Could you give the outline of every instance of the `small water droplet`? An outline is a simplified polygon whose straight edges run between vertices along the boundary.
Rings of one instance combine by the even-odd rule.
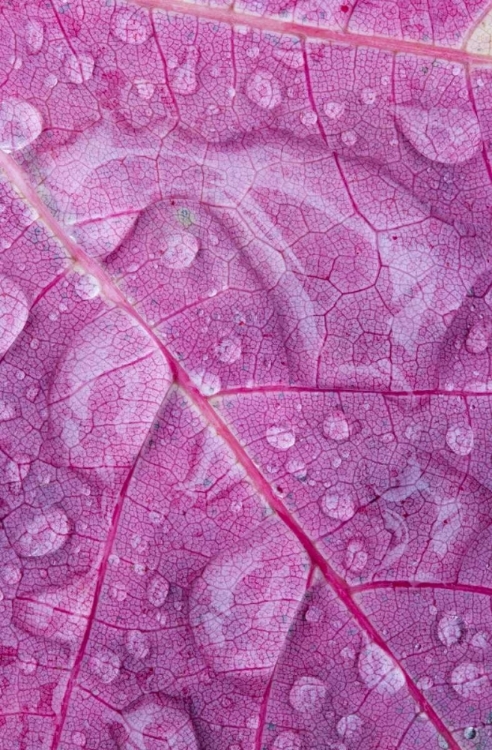
[[[324,513],[331,518],[340,521],[347,521],[351,519],[355,512],[354,502],[350,496],[345,492],[332,494],[332,493],[326,494],[322,501],[322,508]]]
[[[357,141],[357,136],[355,132],[350,130],[348,131],[344,131],[341,135],[341,139],[344,144],[348,146],[354,146]]]
[[[88,300],[93,299],[99,295],[101,291],[101,287],[96,277],[88,274],[85,274],[77,277],[74,287],[77,294],[81,299]]]
[[[483,693],[487,688],[489,684],[488,678],[484,673],[482,668],[470,662],[466,662],[457,666],[453,671],[451,675],[451,684],[456,693],[461,697],[465,699],[472,699]]]
[[[267,110],[273,109],[280,104],[282,97],[280,85],[277,79],[268,70],[258,70],[250,77],[246,85],[246,94],[251,101],[260,107]]]
[[[129,653],[138,659],[144,659],[150,654],[150,646],[148,636],[144,633],[138,630],[132,630],[128,632],[126,639],[126,646]]]
[[[26,28],[26,36],[25,34],[26,41],[29,51],[33,54],[38,54],[42,47],[44,39],[44,28],[42,23],[36,20],[32,20],[27,23]]]
[[[439,620],[438,627],[438,636],[440,641],[448,648],[461,640],[465,631],[465,625],[463,620],[460,616],[453,614],[446,614]]]
[[[252,59],[256,59],[259,55],[260,51],[259,47],[255,46],[253,46],[248,49],[246,53],[249,58]]]
[[[146,42],[150,36],[151,32],[150,24],[147,12],[143,8],[121,7],[114,13],[112,21],[112,31],[117,38],[124,43],[138,46]]]
[[[471,641],[471,645],[476,648],[483,649],[487,648],[489,644],[489,638],[487,633],[482,632],[478,632],[473,635]]]
[[[313,623],[317,623],[322,620],[323,615],[322,610],[314,605],[307,608],[304,618],[308,622]]]
[[[5,583],[11,585],[15,585],[21,580],[22,574],[19,568],[13,564],[9,563],[9,564],[3,566],[1,573],[3,579]]]
[[[147,588],[147,597],[150,604],[155,607],[159,608],[164,604],[168,596],[169,590],[169,583],[164,577],[159,574],[156,574],[151,580]]]
[[[480,354],[486,351],[489,345],[491,333],[492,333],[490,324],[483,321],[481,321],[472,326],[472,327],[469,331],[465,342],[465,346],[468,352],[475,354]]]
[[[323,106],[323,110],[326,116],[333,120],[338,120],[343,114],[345,110],[345,104],[342,102],[335,101],[326,102]]]
[[[296,70],[298,70],[304,67],[304,56],[299,44],[290,45],[288,46],[280,44],[273,48],[272,54],[275,59],[287,67]]]
[[[355,659],[355,651],[352,646],[347,646],[342,649],[340,653],[341,657],[346,661],[351,662]]]
[[[4,99],[0,105],[0,149],[8,153],[20,150],[31,144],[38,138],[42,131],[43,127],[41,114],[33,105],[27,102],[16,99]]]
[[[474,442],[474,434],[472,428],[467,425],[454,425],[449,428],[446,434],[446,442],[451,451],[460,456],[465,456],[470,454],[473,448]]]
[[[293,458],[288,461],[286,465],[286,469],[289,474],[297,475],[295,476],[300,479],[305,478],[307,474],[306,467],[303,461],[297,458]]]
[[[241,357],[242,351],[240,338],[227,338],[220,341],[215,348],[215,354],[220,361],[227,364],[231,364],[237,361]]]
[[[371,105],[375,103],[377,99],[377,93],[373,90],[369,88],[364,88],[361,93],[361,99],[363,103],[367,105]]]
[[[117,655],[110,651],[102,651],[90,658],[89,665],[92,672],[105,684],[111,684],[117,677],[120,670],[120,661]]]
[[[423,676],[416,683],[419,690],[426,691],[432,688],[433,686],[433,680],[431,677],[427,676]]]
[[[376,644],[371,643],[363,648],[359,656],[358,665],[359,676],[369,689],[374,689],[381,694],[392,695],[399,691],[405,684],[405,678],[403,672],[395,663],[391,657]]]
[[[75,84],[81,84],[90,80],[93,74],[94,66],[94,58],[88,53],[81,53],[76,56],[70,53],[66,57],[64,62],[63,71],[70,81]]]
[[[24,295],[15,282],[3,276],[0,276],[0,356],[4,355],[17,339],[24,328],[27,321],[29,311],[27,301]]]
[[[278,450],[285,451],[293,447],[296,441],[295,435],[290,426],[270,426],[266,432],[266,439],[270,446]]]
[[[195,47],[187,50],[186,62],[178,68],[176,68],[172,78],[172,87],[175,92],[182,95],[190,95],[196,92],[198,86],[198,82],[196,72],[196,67],[198,60],[198,51]]]
[[[317,117],[316,113],[311,110],[307,110],[302,112],[300,116],[301,123],[307,127],[313,127],[317,122],[318,117]]]
[[[355,573],[361,572],[366,566],[368,560],[368,556],[363,543],[361,540],[353,540],[348,543],[345,558],[345,562],[347,569]]]
[[[121,603],[121,602],[125,601],[128,595],[125,586],[122,582],[118,582],[110,586],[109,590],[109,594],[112,599]]]
[[[463,737],[468,740],[474,739],[477,735],[475,728],[470,726],[471,727],[466,727],[463,732]]]
[[[86,737],[82,732],[76,731],[71,734],[71,739],[73,743],[76,747],[85,747],[86,743]]]
[[[351,714],[342,717],[337,724],[337,732],[339,736],[347,740],[353,738],[361,730],[363,723],[360,717],[355,714]]]
[[[163,262],[169,268],[175,270],[179,270],[187,268],[192,264],[198,254],[199,246],[198,239],[193,235],[189,233],[178,233],[170,236],[166,242],[166,248],[162,255]]]
[[[36,670],[38,665],[36,659],[31,656],[27,657],[19,658],[19,668],[24,674],[28,675],[33,674]]]
[[[291,731],[286,731],[280,733],[275,739],[272,746],[272,750],[301,750],[302,745],[301,738],[295,733]]]
[[[138,79],[135,81],[135,85],[138,94],[141,99],[148,101],[152,98],[155,90],[155,86],[152,82],[142,79]]]
[[[327,693],[326,685],[318,678],[310,676],[304,676],[297,679],[290,691],[289,696],[289,701],[292,707],[299,712],[305,714],[314,714],[320,712],[323,706]]]
[[[335,410],[326,417],[323,422],[323,433],[326,438],[341,442],[347,440],[349,437],[349,425],[342,411]]]

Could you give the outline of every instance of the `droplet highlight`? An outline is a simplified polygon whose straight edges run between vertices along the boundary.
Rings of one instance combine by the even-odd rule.
[[[339,442],[347,440],[350,434],[348,423],[342,411],[335,410],[324,419],[322,428],[324,436],[329,439]]]

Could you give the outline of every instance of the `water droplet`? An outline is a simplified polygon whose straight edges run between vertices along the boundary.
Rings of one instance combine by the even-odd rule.
[[[71,739],[73,743],[76,747],[85,747],[86,743],[86,737],[82,732],[76,731],[71,734]]]
[[[109,594],[112,599],[121,603],[121,602],[125,601],[128,595],[125,585],[122,582],[118,582],[110,586],[109,590]]]
[[[78,55],[68,54],[65,59],[63,69],[65,74],[72,83],[77,84],[81,84],[90,80],[93,74],[94,66],[94,59],[89,53],[81,53]]]
[[[196,92],[198,84],[196,72],[196,67],[198,59],[198,51],[195,47],[187,50],[187,55],[185,63],[180,67],[175,69],[175,71],[172,77],[172,87],[175,92],[182,95],[190,95]]]
[[[273,750],[301,750],[302,744],[301,739],[298,735],[290,731],[286,731],[281,733],[276,737],[272,747]]]
[[[289,473],[294,475],[298,478],[301,479],[305,478],[307,474],[306,467],[303,461],[297,458],[293,458],[288,461],[286,465],[286,469]]]
[[[278,450],[285,451],[293,447],[296,441],[295,435],[290,426],[270,426],[266,432],[266,439],[270,446]]]
[[[471,644],[476,648],[483,649],[487,648],[489,644],[488,634],[483,632],[478,632],[473,635],[471,640]]]
[[[259,55],[260,51],[259,47],[255,46],[253,46],[248,49],[246,53],[249,58],[252,59],[256,59]]]
[[[341,521],[347,521],[352,518],[355,512],[354,502],[350,496],[345,492],[338,494],[333,494],[329,493],[322,499],[322,506],[323,512],[331,518]]]
[[[323,615],[322,610],[314,605],[312,605],[306,610],[305,617],[305,621],[312,623],[318,623],[322,619]]]
[[[289,702],[294,709],[304,714],[312,714],[320,712],[323,706],[327,693],[326,685],[322,681],[315,677],[309,676],[304,676],[297,679],[290,691],[289,696]]]
[[[92,299],[98,296],[101,291],[101,287],[96,277],[85,273],[84,275],[78,276],[75,282],[75,290],[77,294],[81,299],[88,300]]]
[[[342,411],[335,410],[326,417],[323,422],[323,433],[326,438],[334,440],[338,442],[344,441],[349,438],[349,425]]]
[[[263,70],[259,70],[251,76],[246,85],[246,93],[249,99],[260,107],[267,110],[273,109],[280,104],[282,98],[280,85],[277,79],[269,71]]]
[[[323,106],[323,110],[326,116],[333,120],[338,120],[343,114],[345,110],[345,105],[343,102],[332,101],[326,102]]]
[[[350,130],[348,131],[344,131],[341,135],[341,139],[344,144],[348,146],[354,146],[357,141],[357,136],[355,132]]]
[[[347,546],[345,559],[346,567],[351,571],[355,573],[361,572],[366,566],[368,558],[367,552],[365,551],[363,542],[360,540],[351,540]]]
[[[28,675],[33,674],[36,670],[38,665],[36,660],[33,656],[24,657],[19,659],[19,668],[24,674]]]
[[[300,116],[301,123],[307,127],[314,126],[317,122],[318,117],[317,117],[316,113],[311,110],[307,110],[302,112]]]
[[[0,400],[0,421],[4,421],[9,420],[15,417],[15,408],[13,404],[8,404],[6,401]]]
[[[362,649],[358,662],[358,670],[361,679],[368,688],[375,689],[379,694],[392,695],[399,691],[405,685],[405,678],[403,672],[395,663],[391,657],[376,644],[370,643]]]
[[[89,665],[92,672],[105,684],[111,684],[117,677],[120,670],[120,661],[117,655],[110,651],[104,651],[92,656],[89,661]]]
[[[454,425],[449,428],[446,434],[446,442],[451,451],[458,455],[463,456],[469,455],[473,449],[474,441],[474,434],[472,428],[467,425]]]
[[[150,654],[150,646],[148,636],[144,633],[138,630],[132,630],[128,632],[126,639],[126,645],[129,653],[138,659],[144,659]]]
[[[241,342],[238,338],[227,338],[220,341],[215,348],[215,354],[220,361],[227,364],[231,364],[235,362],[240,358],[242,353]]]
[[[272,54],[275,59],[287,67],[296,70],[301,69],[304,65],[304,58],[302,50],[299,45],[287,46],[280,44],[273,48]]]
[[[18,567],[10,563],[11,564],[4,565],[1,573],[2,577],[6,584],[15,585],[21,580],[22,574]]]
[[[465,346],[468,352],[475,354],[480,354],[487,350],[490,340],[491,332],[491,325],[485,322],[481,321],[472,326],[472,327],[469,331],[465,342]]]
[[[461,697],[465,699],[472,699],[483,693],[487,688],[489,684],[488,678],[483,672],[483,668],[469,662],[465,662],[457,666],[453,671],[451,675],[451,684],[456,693]]]
[[[430,107],[409,105],[402,105],[397,108],[397,121],[402,133],[420,154],[431,161],[446,164],[458,164],[466,162],[474,156],[481,144],[481,132],[477,117],[471,106],[464,105],[459,107],[441,106]]]
[[[198,239],[193,235],[189,233],[178,233],[170,236],[167,240],[165,249],[162,256],[164,264],[169,268],[176,270],[187,268],[192,264],[198,254],[199,246]]]
[[[419,690],[426,691],[432,688],[433,684],[433,680],[431,677],[427,676],[422,676],[417,682],[417,686]]]
[[[42,47],[44,38],[44,28],[41,22],[34,20],[28,22],[26,26],[26,42],[30,52],[33,54],[38,54]]]
[[[363,103],[367,105],[371,105],[375,103],[377,99],[377,95],[375,91],[369,88],[364,88],[361,93],[361,99]]]
[[[470,726],[471,727],[466,727],[463,732],[463,737],[468,740],[474,739],[477,735],[475,728]]]
[[[138,94],[141,99],[148,101],[152,98],[155,90],[155,86],[152,82],[142,79],[138,79],[135,81],[135,85]]]
[[[150,604],[155,607],[161,607],[165,602],[168,596],[169,590],[169,584],[167,580],[159,574],[156,574],[151,580],[147,588],[147,597]]]
[[[15,99],[4,99],[0,105],[0,149],[8,153],[22,149],[34,142],[38,137],[42,131],[43,127],[41,114],[33,105],[27,102]]]
[[[59,508],[51,507],[28,520],[25,525],[25,529],[16,542],[16,546],[20,554],[27,557],[41,557],[55,552],[59,550],[67,540],[70,530],[70,525],[66,514]]]
[[[337,732],[339,736],[345,739],[350,739],[360,731],[363,725],[361,718],[355,714],[351,714],[342,717],[337,724]]]
[[[120,7],[113,16],[112,25],[112,30],[115,36],[121,41],[127,44],[140,45],[146,42],[150,36],[151,30],[147,12],[143,8]]]
[[[447,648],[459,642],[463,637],[465,630],[465,625],[463,619],[457,615],[451,614],[447,614],[440,618],[438,625],[438,638]]]

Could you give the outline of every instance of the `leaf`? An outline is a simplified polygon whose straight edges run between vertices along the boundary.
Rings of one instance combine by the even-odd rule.
[[[491,165],[492,14],[484,0],[409,3],[405,0],[241,0],[235,3],[44,1],[4,5],[0,12],[0,621],[1,746],[13,750],[81,748],[127,750],[399,750],[492,747],[491,563],[492,559],[491,403],[492,381]]]

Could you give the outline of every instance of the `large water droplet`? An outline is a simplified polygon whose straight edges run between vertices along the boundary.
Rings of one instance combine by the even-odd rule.
[[[405,678],[403,672],[395,663],[391,657],[376,644],[370,643],[362,649],[358,661],[358,670],[361,679],[368,688],[375,689],[379,694],[392,695],[399,691],[405,685]]]
[[[483,668],[469,662],[465,662],[457,666],[453,671],[451,675],[451,684],[456,693],[461,697],[467,699],[472,699],[483,693],[488,688],[489,682],[488,678],[484,673]]]
[[[471,727],[466,727],[463,732],[463,737],[468,740],[475,739],[475,738],[477,734],[476,730],[474,727],[470,726]]]
[[[352,518],[355,512],[354,502],[350,496],[345,492],[341,493],[329,493],[322,499],[322,508],[325,514],[336,520],[347,521]]]
[[[333,120],[338,120],[343,114],[345,110],[345,104],[342,102],[335,101],[326,102],[323,106],[323,111],[327,117]]]
[[[242,351],[240,338],[227,338],[220,341],[215,348],[215,354],[220,361],[227,364],[231,364],[237,361],[241,357]]]
[[[364,543],[360,540],[353,540],[348,543],[345,558],[346,567],[351,571],[355,573],[360,573],[365,567],[367,563],[368,557],[367,553],[364,547]]]
[[[147,588],[147,597],[150,604],[155,607],[161,607],[165,602],[168,596],[169,590],[169,583],[164,577],[157,573],[151,580]]]
[[[345,739],[350,739],[360,731],[363,725],[361,718],[355,714],[349,714],[341,718],[337,724],[337,732],[339,736]]]
[[[398,106],[397,115],[398,123],[402,132],[417,151],[429,160],[445,164],[456,164],[465,162],[473,157],[481,143],[481,133],[477,118],[471,107],[466,108],[441,107],[437,106],[429,107],[413,106]]]
[[[117,9],[113,17],[112,30],[116,37],[121,41],[128,44],[139,45],[145,43],[150,36],[151,32],[151,28],[147,12],[143,8],[126,7],[122,7]]]
[[[294,432],[290,426],[282,426],[278,425],[269,427],[266,432],[266,439],[270,446],[278,450],[285,451],[294,446],[296,440]]]
[[[326,685],[318,678],[310,676],[304,676],[297,679],[290,691],[289,696],[289,702],[294,709],[304,714],[312,714],[320,712],[323,706],[327,693]]]
[[[480,354],[487,350],[490,341],[490,337],[492,332],[490,324],[483,321],[480,321],[471,327],[465,341],[465,346],[468,352],[475,354]]]
[[[274,108],[280,104],[282,97],[280,85],[277,79],[269,71],[263,70],[257,70],[248,81],[246,87],[246,93],[249,99],[263,109],[270,110]]]
[[[42,47],[44,38],[44,29],[42,23],[35,20],[27,22],[25,36],[27,45],[31,54],[38,54]]]
[[[469,455],[473,449],[474,441],[474,434],[472,428],[467,425],[454,425],[449,428],[446,434],[446,442],[451,451],[458,455],[463,456]]]
[[[16,340],[22,331],[26,323],[28,315],[28,307],[26,299],[24,295],[15,282],[3,276],[0,276],[0,356],[3,356]]]
[[[301,750],[302,745],[301,738],[295,733],[290,731],[286,731],[281,733],[276,737],[272,747],[273,750]]]
[[[334,440],[338,442],[344,441],[349,438],[349,426],[344,414],[340,410],[335,410],[326,417],[323,422],[323,433],[326,438]]]
[[[67,539],[70,532],[70,525],[67,516],[60,508],[52,507],[40,513],[27,521],[24,532],[20,536],[16,544],[19,554],[29,557],[39,557],[53,553],[60,549]]]
[[[198,239],[193,235],[189,233],[178,233],[170,236],[166,241],[166,248],[162,254],[163,261],[167,267],[176,270],[187,268],[192,264],[198,254],[199,246]]]
[[[127,635],[126,640],[126,645],[129,653],[138,659],[144,659],[150,654],[150,645],[148,637],[146,634],[138,630],[130,630]]]
[[[302,112],[300,116],[301,123],[307,127],[313,127],[317,122],[318,117],[317,117],[316,113],[311,110],[307,110]]]
[[[447,648],[459,642],[462,638],[465,631],[465,625],[463,620],[460,616],[452,614],[446,614],[439,620],[438,627],[438,638]]]
[[[8,153],[22,149],[34,142],[43,130],[42,119],[40,112],[30,103],[16,99],[4,99],[0,105],[0,149]]]
[[[120,660],[117,655],[110,651],[101,651],[90,658],[89,665],[92,672],[105,684],[111,684],[117,677],[120,670]]]

